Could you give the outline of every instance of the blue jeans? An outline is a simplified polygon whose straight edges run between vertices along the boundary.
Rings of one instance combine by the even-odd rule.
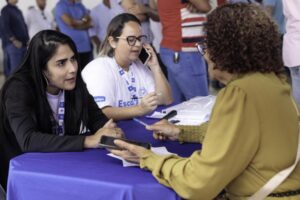
[[[170,49],[161,47],[160,52],[161,59],[167,69],[169,82],[172,89],[174,103],[179,103],[183,101],[187,100],[196,96],[208,96],[208,84],[206,64],[202,56],[197,52],[185,52],[179,51],[179,59],[177,63],[174,62],[174,51]]]
[[[293,95],[298,104],[300,105],[300,66],[295,66],[297,67],[290,67],[289,70],[290,68],[292,83]]]
[[[26,47],[17,48],[12,44],[8,44],[4,49],[4,65],[5,63],[4,70],[5,76],[8,77],[21,63],[23,59],[26,52]]]

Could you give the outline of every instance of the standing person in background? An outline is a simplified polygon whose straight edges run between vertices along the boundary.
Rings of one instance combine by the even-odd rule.
[[[152,12],[156,12],[157,18],[151,18],[151,16],[149,20],[150,24],[150,27],[153,33],[153,40],[152,44],[158,54],[159,54],[160,43],[162,39],[162,28],[161,23],[160,23],[157,9],[157,5],[155,0],[149,0],[149,8],[151,8]]]
[[[267,12],[277,24],[279,29],[279,31],[281,34],[282,37],[285,32],[285,20],[283,12],[283,9],[282,0],[263,0],[263,2],[262,2],[264,7]]]
[[[110,0],[104,0],[91,10],[91,16],[93,27],[89,29],[89,34],[92,40],[96,46],[97,52],[98,54],[99,52],[100,46],[102,41],[104,40],[108,24],[114,16],[112,11],[111,6]]]
[[[2,37],[3,34],[2,32],[3,30],[2,26],[2,22],[1,11],[0,13],[0,36],[1,46],[3,54],[3,56],[5,52],[4,51],[2,39],[3,35]],[[5,62],[5,55],[3,58],[3,65],[1,66],[5,66],[6,65]]]
[[[17,67],[21,62],[24,56],[26,51],[26,47],[29,40],[28,30],[23,16],[21,10],[17,6],[18,0],[7,0],[7,5],[1,10],[2,26],[2,43],[4,50],[5,62],[4,73],[7,78]]]
[[[156,21],[160,20],[159,19],[157,11],[149,7],[149,0],[118,0],[120,4],[124,11],[125,12],[130,13],[134,15],[141,21],[143,34],[144,34],[147,36],[149,44],[150,43],[152,43],[153,39],[153,34],[150,27],[150,23],[149,20],[150,18]]]
[[[285,66],[289,67],[291,75],[293,94],[299,105],[300,103],[300,58],[299,54],[300,50],[300,0],[283,0],[283,9],[286,20],[286,33],[284,34],[283,45],[283,59]]]
[[[172,89],[173,97],[175,103],[178,103],[196,96],[204,96],[208,95],[208,85],[206,64],[203,58],[198,55],[196,46],[195,45],[197,41],[204,40],[206,34],[203,29],[203,27],[206,21],[206,12],[210,11],[211,7],[208,0],[188,0],[190,1],[174,0],[171,5],[168,1],[162,0],[158,0],[157,5],[160,19],[163,29],[163,37],[160,50],[160,55],[163,62],[167,68],[168,74],[168,79]],[[192,9],[194,13],[190,12]]]
[[[167,75],[167,71],[166,67],[162,61],[160,57],[160,45],[162,38],[162,26],[160,20],[159,22],[159,18],[157,8],[157,4],[156,0],[149,0],[149,4],[148,7],[150,8],[150,12],[155,13],[157,14],[155,15],[153,15],[153,17],[149,19],[150,24],[150,28],[153,34],[153,39],[152,44],[157,54],[158,60],[161,67],[163,71],[165,76],[168,78]],[[150,14],[149,16],[151,16]]]
[[[84,6],[79,0],[61,0],[56,4],[55,11],[55,16],[56,22],[60,31],[71,37],[75,43],[79,54],[79,66],[80,72],[93,58],[92,47],[91,42],[89,38],[88,29],[92,27],[92,22],[87,9]]]
[[[45,10],[46,4],[46,0],[36,0],[37,8],[33,7],[33,6],[29,8],[26,19],[26,21],[29,33],[30,38],[31,38],[38,32],[42,30],[52,29],[56,29],[55,28],[53,17],[49,12]]]
[[[1,12],[0,14],[0,40],[2,40],[2,33],[1,20]]]
[[[130,13],[134,15],[141,21],[143,33],[146,34],[148,38],[148,42],[154,47],[157,54],[157,57],[162,70],[163,70],[165,76],[167,77],[167,72],[166,68],[161,60],[159,53],[159,45],[161,41],[162,37],[161,26],[159,19],[156,3],[154,0],[119,0],[119,2],[125,12]]]

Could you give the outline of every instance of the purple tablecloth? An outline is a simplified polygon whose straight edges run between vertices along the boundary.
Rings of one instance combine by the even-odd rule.
[[[149,171],[142,170],[138,167],[130,167],[126,168],[122,167],[121,161],[107,156],[107,151],[103,149],[96,149],[94,150],[86,150],[82,152],[46,153],[27,153],[10,160],[10,166],[7,196],[9,200],[75,200],[79,199],[90,200],[150,200],[157,199],[170,200],[181,199],[173,190],[158,183]],[[166,146],[169,151],[176,153],[182,156],[188,156],[196,149],[200,148],[200,144],[187,144],[181,145],[177,142],[164,142],[153,140],[151,132],[145,130],[143,126],[133,121],[132,120],[117,123],[124,131],[127,138],[142,141],[149,142],[154,146]],[[153,120],[142,119],[148,123],[153,123]]]

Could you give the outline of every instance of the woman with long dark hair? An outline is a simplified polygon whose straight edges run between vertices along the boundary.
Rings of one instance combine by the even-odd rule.
[[[67,36],[61,33],[50,30],[42,31],[35,35],[31,41],[23,62],[19,68],[5,83],[2,89],[0,99],[0,125],[1,183],[5,188],[9,161],[11,158],[24,152],[47,152],[70,151],[79,151],[85,148],[97,148],[101,135],[122,136],[122,131],[114,126],[116,125],[103,114],[89,94],[78,70],[77,60],[78,56],[74,42]]]

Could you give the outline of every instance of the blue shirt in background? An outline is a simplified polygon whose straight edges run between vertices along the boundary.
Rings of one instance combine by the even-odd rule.
[[[56,22],[61,32],[67,35],[72,38],[76,45],[77,49],[79,53],[88,52],[92,51],[91,44],[87,30],[81,30],[75,29],[65,24],[61,18],[62,15],[65,14],[69,15],[72,18],[77,20],[81,20],[82,18],[88,14],[88,11],[81,2],[72,3],[68,0],[60,0],[57,4],[55,8],[55,16]]]
[[[285,20],[283,12],[283,7],[282,0],[264,0],[263,3],[264,6],[271,6],[273,8],[272,17],[275,22],[276,22],[279,27],[279,30],[281,34],[284,34],[285,32]]]
[[[3,47],[5,47],[12,42],[8,38],[14,37],[21,42],[22,42],[23,46],[26,46],[28,41],[29,41],[29,37],[27,27],[23,16],[21,11],[17,7],[13,5],[7,4],[1,11],[1,21],[2,43]]]

